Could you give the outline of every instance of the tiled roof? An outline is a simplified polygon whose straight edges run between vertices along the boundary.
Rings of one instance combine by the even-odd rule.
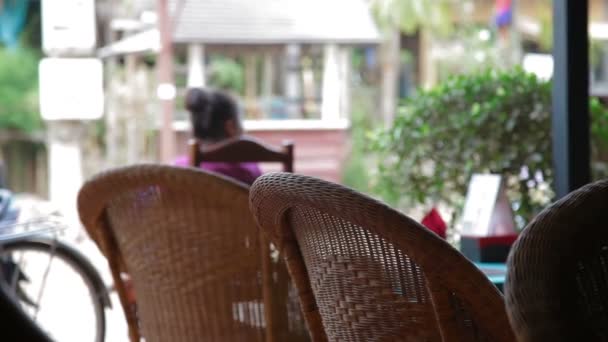
[[[174,42],[179,43],[197,42],[211,44],[259,44],[314,43],[332,42],[337,43],[377,43],[379,34],[368,7],[364,0],[183,0],[181,10],[175,7],[181,0],[170,0],[170,7],[175,21]]]

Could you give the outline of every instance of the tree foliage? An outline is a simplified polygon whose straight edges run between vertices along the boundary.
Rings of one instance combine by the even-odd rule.
[[[20,48],[13,50],[8,50],[0,48],[0,129],[13,129],[30,132],[41,127],[41,121],[38,106],[38,74],[37,70],[39,57],[37,53],[29,49]]]
[[[406,33],[412,33],[422,27],[426,28],[435,33],[448,33],[452,25],[451,14],[453,1],[449,0],[372,0],[371,3],[375,16],[381,25],[388,27],[396,27]]]
[[[209,70],[210,68],[210,75],[209,84],[220,89],[229,90],[239,94],[243,94],[244,84],[244,68],[238,61],[223,57],[215,56],[211,60]]]
[[[470,178],[473,173],[496,173],[505,176],[509,194],[521,227],[554,197],[551,188],[553,177],[551,131],[551,84],[517,68],[509,71],[487,71],[465,76],[455,76],[436,87],[419,93],[401,106],[393,126],[374,135],[371,146],[379,157],[374,187],[384,198],[398,205],[432,204],[443,202],[457,209],[461,208]],[[592,100],[592,143],[596,157],[608,145],[608,114],[596,100]],[[597,176],[605,175],[604,163],[597,163],[595,170]]]

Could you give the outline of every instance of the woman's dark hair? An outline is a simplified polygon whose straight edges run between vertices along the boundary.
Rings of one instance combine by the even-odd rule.
[[[229,120],[235,120],[237,124],[239,120],[238,111],[238,107],[234,99],[228,94],[218,91],[205,90],[198,88],[192,88],[188,90],[185,99],[185,107],[190,113],[194,136],[198,139],[206,141],[217,142],[227,138],[228,136],[225,127],[225,123]]]

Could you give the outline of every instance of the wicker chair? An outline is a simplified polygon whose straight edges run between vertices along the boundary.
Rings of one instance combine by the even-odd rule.
[[[271,296],[273,283],[266,264],[268,243],[261,238],[248,209],[248,188],[240,183],[199,170],[156,165],[140,165],[105,172],[88,181],[81,190],[78,199],[79,215],[86,229],[108,260],[117,290],[127,318],[131,340],[139,341],[140,328],[147,341],[264,341],[297,339],[300,333],[273,321],[276,296]],[[120,276],[124,273],[130,274],[137,297],[137,314],[130,309],[124,282]],[[289,305],[284,297],[282,305]]]
[[[608,227],[605,226],[608,221],[608,181],[604,180],[582,187],[547,208],[534,219],[522,233],[512,248],[508,261],[508,273],[505,291],[508,315],[519,341],[608,341]]]
[[[285,173],[263,175],[252,186],[250,197],[251,209],[260,226],[279,247],[286,259],[289,271],[296,284],[307,323],[315,341],[514,341],[506,315],[503,300],[499,292],[477,268],[446,242],[413,220],[381,203],[347,188],[314,178]]]

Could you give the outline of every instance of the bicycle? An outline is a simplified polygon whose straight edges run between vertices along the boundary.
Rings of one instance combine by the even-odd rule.
[[[104,282],[94,267],[81,252],[58,238],[67,227],[54,217],[45,217],[41,219],[24,222],[18,222],[19,209],[12,204],[12,194],[7,190],[0,189],[0,283],[28,315],[54,340],[61,341],[104,342],[106,326],[105,308],[111,308],[110,296]],[[85,303],[78,295],[90,298],[90,306]],[[86,328],[83,324],[93,322],[93,329]],[[75,338],[75,333],[83,333],[88,336]],[[66,319],[71,314],[75,317]]]

